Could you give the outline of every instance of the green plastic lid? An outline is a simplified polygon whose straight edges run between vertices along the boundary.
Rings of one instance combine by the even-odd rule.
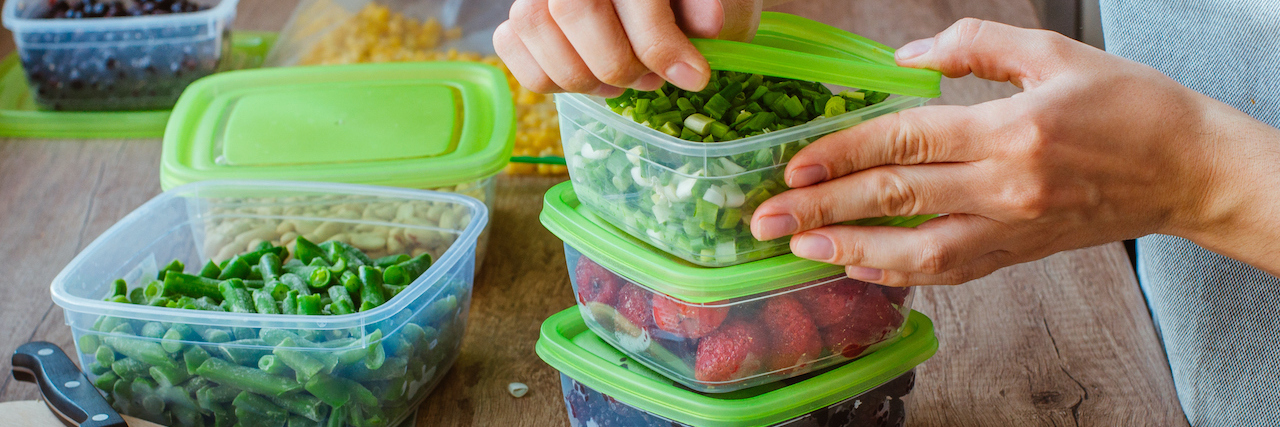
[[[692,39],[694,46],[704,55],[712,69],[736,71],[827,83],[897,94],[932,98],[940,95],[941,74],[937,71],[896,66],[891,48],[861,36],[815,21],[793,15],[766,11],[762,15],[756,38],[750,43],[708,39]]]
[[[620,366],[622,360],[631,360],[589,331],[576,306],[551,316],[543,324],[534,350],[544,361],[570,378],[628,405],[677,422],[697,426],[751,426],[776,424],[851,398],[900,376],[931,357],[938,347],[931,320],[919,312],[912,311],[903,328],[902,337],[893,344],[859,359],[791,384],[773,383],[725,394],[704,394],[674,385],[671,381],[635,363]]]
[[[52,111],[39,110],[35,103],[18,55],[14,52],[0,62],[0,136],[36,138],[157,138],[163,135],[166,123],[170,114],[169,110],[103,112]],[[267,53],[277,38],[276,32],[237,31],[231,34],[231,49],[219,65],[219,71],[256,68],[261,66]]]
[[[515,134],[514,106],[504,73],[490,65],[463,62],[421,62],[278,68],[224,73],[199,80],[186,89],[174,109],[165,133],[160,182],[165,189],[195,181],[224,178],[347,182],[415,188],[435,188],[478,180],[497,174],[509,161]]]
[[[564,182],[553,187],[546,193],[540,219],[544,226],[567,244],[602,266],[632,281],[654,290],[691,303],[708,303],[765,292],[844,273],[843,267],[808,260],[789,254],[726,267],[705,267],[696,265],[648,245],[599,218],[587,207],[579,202],[570,182]]]

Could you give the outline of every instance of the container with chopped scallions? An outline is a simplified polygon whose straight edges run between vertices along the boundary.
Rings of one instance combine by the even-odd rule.
[[[604,219],[642,240],[693,263],[706,266],[727,266],[787,253],[789,238],[760,242],[750,234],[749,221],[754,209],[765,200],[787,189],[782,177],[787,161],[805,146],[820,137],[884,114],[923,105],[927,98],[897,96],[875,91],[844,89],[834,90],[820,83],[725,71],[714,71],[709,85],[700,92],[685,91],[668,84],[653,92],[628,90],[618,97],[603,101],[577,93],[556,95],[564,146],[572,181],[579,198]],[[918,218],[871,218],[857,223],[879,225],[915,225],[922,219]]]

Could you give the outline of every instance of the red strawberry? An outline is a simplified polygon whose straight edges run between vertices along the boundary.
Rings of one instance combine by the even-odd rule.
[[[896,305],[901,306],[905,303],[906,298],[911,291],[912,287],[892,287],[875,285],[873,285],[881,290],[881,291],[889,301]]]
[[[843,322],[857,309],[862,305],[861,300],[867,286],[865,282],[844,278],[829,283],[815,286],[795,292],[795,298],[807,308],[811,317],[820,329]]]
[[[652,300],[653,321],[661,329],[676,335],[689,338],[697,338],[702,337],[710,333],[720,326],[729,313],[729,307],[720,307],[686,303],[663,295],[655,295]]]
[[[578,261],[575,269],[576,283],[578,287],[577,291],[580,302],[597,302],[612,306],[616,303],[618,290],[624,281],[618,276],[582,255]]]
[[[789,295],[784,294],[768,298],[758,317],[771,335],[771,354],[767,361],[767,370],[772,371],[799,366],[818,357],[822,351],[822,341],[817,328],[806,312],[802,304]]]
[[[733,319],[711,334],[700,340],[696,354],[695,367],[695,377],[698,381],[711,382],[723,382],[745,377],[755,374],[763,367],[769,346],[768,337],[760,327],[742,319]]]
[[[850,358],[859,356],[866,348],[883,340],[900,326],[904,319],[901,313],[891,305],[884,295],[874,288],[867,288],[861,301],[862,305],[844,322],[822,329],[821,333],[825,345],[834,353],[838,353]]]
[[[617,306],[618,313],[629,321],[635,326],[640,329],[647,328],[652,321],[652,311],[649,297],[650,292],[632,283],[625,283],[618,293]]]

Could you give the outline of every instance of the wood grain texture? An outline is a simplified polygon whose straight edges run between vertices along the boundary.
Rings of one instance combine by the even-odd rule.
[[[1118,243],[1054,256],[1044,260],[1005,269],[987,278],[958,287],[922,289],[915,307],[933,318],[942,343],[938,355],[922,366],[910,407],[910,425],[1186,425],[1174,395],[1168,367],[1132,272]],[[558,179],[501,177],[492,225],[492,240],[483,269],[476,280],[467,333],[458,362],[420,409],[419,426],[538,426],[567,424],[556,371],[537,359],[533,349],[542,319],[574,304],[560,241],[542,228],[537,219],[543,193]],[[0,256],[9,267],[0,304],[0,355],[31,339],[49,340],[71,352],[70,332],[47,293],[52,277],[80,250],[119,218],[158,193],[159,141],[60,141],[0,139]],[[959,18],[971,16],[1026,26],[1038,26],[1035,10],[1027,0],[823,0],[794,2],[778,9],[808,16],[896,46],[937,33]],[[1013,86],[970,78],[943,81],[943,96],[933,103],[968,105],[1017,93]],[[281,26],[297,0],[241,0],[236,27],[241,29],[274,30]],[[36,399],[36,387],[11,381],[7,356],[0,359],[0,401]],[[506,385],[514,380],[530,385],[530,394],[518,399],[507,394]],[[0,53],[11,50],[11,37],[0,32]]]

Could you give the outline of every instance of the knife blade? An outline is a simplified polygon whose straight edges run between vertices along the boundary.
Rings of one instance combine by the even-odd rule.
[[[52,343],[37,341],[22,345],[12,354],[13,377],[20,381],[37,383],[48,409],[43,413],[52,415],[54,419],[69,427],[163,427],[157,424],[118,414],[107,402],[90,381],[60,348]],[[31,401],[19,402],[6,402],[5,407],[11,407],[17,413],[30,414]],[[7,423],[14,420],[5,417],[0,419]],[[43,425],[34,423],[18,425]],[[0,413],[9,414],[7,410]]]

